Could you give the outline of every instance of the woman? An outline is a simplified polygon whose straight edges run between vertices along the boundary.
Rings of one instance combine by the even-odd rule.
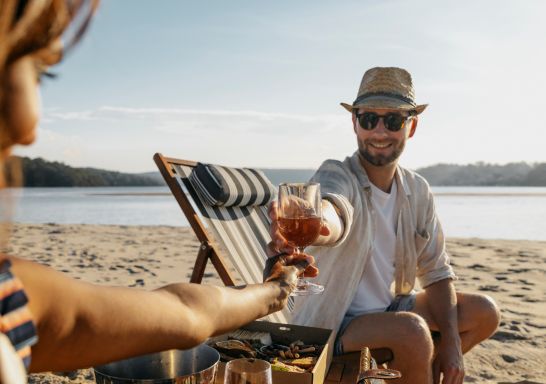
[[[295,284],[297,268],[286,265],[299,261],[313,262],[312,256],[294,256],[269,266],[265,273],[266,283],[233,288],[188,284],[173,284],[150,292],[126,288],[97,286],[72,279],[47,267],[13,256],[0,254],[0,282],[9,282],[0,298],[5,304],[17,294],[17,303],[2,313],[2,333],[8,336],[31,371],[68,370],[95,365],[136,355],[174,348],[183,349],[193,347],[212,335],[221,334],[282,308]],[[2,0],[0,8],[0,162],[4,163],[12,148],[17,144],[28,145],[34,141],[38,116],[37,90],[39,77],[44,74],[48,67],[57,63],[63,55],[81,36],[97,5],[97,0],[44,0],[40,1]],[[315,275],[317,271],[311,266],[306,269],[306,275]],[[2,200],[2,213],[10,210]]]

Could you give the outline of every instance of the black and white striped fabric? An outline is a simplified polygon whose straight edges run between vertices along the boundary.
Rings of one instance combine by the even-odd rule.
[[[255,169],[245,168],[233,168],[201,163],[198,164],[191,173],[189,179],[193,186],[208,204],[212,206],[238,206],[242,207],[247,206],[266,205],[275,198],[275,188],[263,173],[264,172]]]
[[[173,172],[178,184],[184,193],[188,195],[195,211],[199,213],[200,218],[206,226],[208,231],[213,235],[214,241],[224,249],[233,267],[237,272],[242,282],[249,284],[261,283],[263,271],[267,257],[266,252],[266,245],[271,239],[269,232],[270,221],[267,205],[237,206],[221,206],[208,204],[203,194],[197,192],[190,179],[196,167],[173,164]],[[276,312],[266,317],[269,322],[287,323],[295,304],[291,296],[286,309]],[[267,178],[268,184],[272,184]]]

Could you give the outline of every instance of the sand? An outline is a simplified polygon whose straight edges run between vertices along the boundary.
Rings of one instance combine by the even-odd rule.
[[[491,339],[478,346],[465,356],[466,376],[464,383],[546,383],[546,242],[472,239],[449,239],[447,244],[452,258],[452,263],[459,279],[456,283],[457,289],[464,292],[481,292],[489,295],[495,299],[502,311],[502,323]],[[11,238],[10,251],[14,254],[48,265],[75,278],[99,284],[135,287],[139,289],[152,289],[169,283],[189,280],[198,247],[198,242],[189,228],[165,227],[34,224],[15,224]],[[77,371],[30,375],[29,383],[94,383],[91,369]],[[222,284],[210,264],[206,270],[205,281],[210,284]]]

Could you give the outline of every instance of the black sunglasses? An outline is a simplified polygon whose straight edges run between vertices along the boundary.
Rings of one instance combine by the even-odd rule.
[[[383,119],[383,123],[388,130],[392,132],[398,132],[403,126],[406,121],[412,115],[406,116],[399,113],[394,112],[383,115],[379,115],[373,112],[365,112],[361,114],[355,113],[356,117],[358,120],[361,127],[365,130],[371,130],[375,129],[380,119]]]

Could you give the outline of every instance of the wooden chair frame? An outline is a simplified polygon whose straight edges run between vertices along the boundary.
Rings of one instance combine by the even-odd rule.
[[[233,286],[235,279],[226,267],[226,262],[217,246],[214,243],[212,238],[209,234],[195,209],[186,195],[181,189],[176,180],[175,175],[170,164],[176,164],[191,167],[195,167],[197,162],[166,157],[159,153],[156,153],[153,158],[163,177],[182,210],[199,241],[200,245],[198,253],[190,281],[192,283],[201,283],[203,278],[206,266],[209,259],[218,273],[223,283],[227,286]]]

